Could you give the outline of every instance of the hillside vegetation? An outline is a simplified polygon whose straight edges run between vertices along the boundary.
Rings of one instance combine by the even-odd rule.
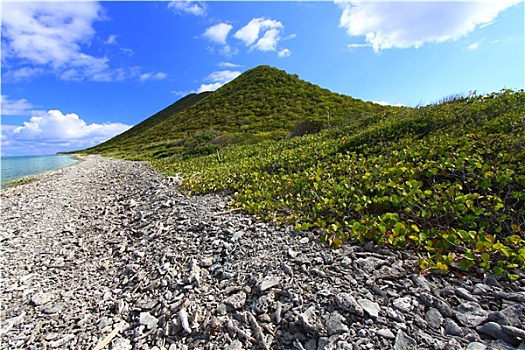
[[[445,273],[451,269],[478,271],[491,270],[499,274],[506,273],[512,279],[518,278],[525,265],[525,92],[506,90],[486,95],[456,96],[431,105],[415,108],[384,107],[340,96],[341,104],[306,103],[301,115],[279,120],[279,128],[267,130],[273,137],[258,137],[274,120],[267,119],[255,127],[259,120],[256,114],[251,115],[251,123],[242,125],[236,122],[246,117],[241,106],[223,102],[224,109],[238,114],[229,115],[217,107],[216,112],[208,112],[203,106],[219,106],[224,96],[242,96],[230,87],[240,86],[261,96],[253,102],[261,100],[265,90],[258,85],[272,86],[270,82],[259,84],[264,75],[251,75],[255,69],[240,77],[242,84],[234,81],[221,89],[153,127],[158,133],[162,124],[165,139],[171,138],[168,128],[177,134],[175,119],[182,123],[194,113],[227,116],[233,123],[220,127],[218,119],[208,120],[209,124],[200,129],[195,124],[190,141],[213,130],[224,135],[231,133],[235,136],[243,125],[250,135],[241,142],[217,145],[210,154],[190,153],[191,146],[155,158],[147,147],[142,150],[156,168],[170,175],[181,174],[184,179],[182,187],[195,194],[218,191],[227,191],[233,194],[232,206],[264,219],[295,225],[296,230],[312,230],[319,233],[321,239],[335,248],[347,241],[363,243],[369,241],[419,252],[421,272],[436,270]],[[327,96],[324,101],[332,100],[333,94],[314,86],[311,90]],[[291,82],[303,82],[280,71],[279,75]],[[283,111],[283,105],[271,103],[267,109]],[[309,128],[318,133],[297,137],[290,136],[304,134]],[[307,94],[307,100],[320,101],[324,99]],[[329,126],[326,109],[332,110],[332,118]],[[243,92],[243,101],[251,100],[250,94]],[[291,96],[302,96],[290,88]],[[287,84],[276,84],[283,90]],[[186,121],[185,128],[189,130],[190,122]],[[277,129],[282,135],[274,138]],[[245,113],[255,113],[253,108]]]
[[[147,119],[133,128],[110,140],[85,151],[91,153],[100,153],[130,159],[148,160],[165,157],[175,154],[187,157],[212,153],[228,144],[251,144],[266,140],[280,140],[286,137],[297,122],[306,119],[326,123],[328,112],[337,117],[330,120],[331,124],[343,123],[347,119],[355,118],[365,113],[381,111],[387,107],[334,93],[302,80],[281,70],[267,66],[259,66],[246,72],[233,81],[213,93],[193,94],[178,101],[166,109]]]

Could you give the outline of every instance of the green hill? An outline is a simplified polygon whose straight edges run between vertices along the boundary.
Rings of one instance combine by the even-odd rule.
[[[444,272],[454,269],[507,273],[510,279],[525,278],[525,104],[525,91],[506,90],[485,95],[453,96],[434,104],[415,108],[382,106],[333,93],[274,68],[262,66],[248,71],[213,93],[188,96],[128,131],[88,151],[124,158],[150,160],[154,167],[170,175],[179,174],[183,176],[182,188],[192,193],[226,191],[234,194],[231,205],[264,220],[293,224],[297,230],[315,230],[321,239],[335,248],[347,240],[357,244],[372,241],[378,244],[413,250],[419,254],[421,273],[437,270]]]
[[[317,230],[321,239],[336,247],[348,240],[355,243],[371,241],[404,249],[412,249],[419,253],[421,271],[460,269],[478,271],[491,270],[499,274],[506,271],[512,280],[524,275],[525,259],[525,142],[525,92],[504,90],[498,93],[446,99],[440,103],[422,107],[391,109],[367,115],[350,121],[343,126],[325,130],[317,134],[254,145],[233,147],[220,152],[220,161],[213,155],[184,159],[175,156],[153,162],[155,167],[169,174],[182,174],[184,188],[194,193],[228,191],[235,194],[231,205],[266,220],[294,224],[297,230]]]
[[[124,146],[128,141],[132,140],[136,141],[148,137],[148,130],[149,130],[170,117],[175,114],[196,103],[211,93],[209,92],[204,92],[199,94],[190,94],[184,97],[162,110],[138,124],[121,134],[101,144],[83,151],[86,153],[105,154],[115,152]]]
[[[309,120],[328,125],[328,110],[331,116],[331,125],[344,123],[352,119],[359,118],[365,114],[385,110],[386,107],[335,93],[300,79],[296,76],[268,66],[259,66],[244,73],[234,80],[214,92],[188,96],[118,136],[100,145],[85,151],[89,153],[99,153],[131,159],[153,159],[165,157],[175,154],[190,156],[201,154],[208,154],[229,144],[251,144],[266,140],[280,140],[287,136],[296,123],[303,120]]]

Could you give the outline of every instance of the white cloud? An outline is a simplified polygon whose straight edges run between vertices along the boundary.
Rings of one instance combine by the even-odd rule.
[[[404,105],[402,103],[392,104],[385,101],[371,101],[374,103],[384,106],[388,106],[403,107]]]
[[[291,51],[289,49],[285,48],[281,49],[278,53],[278,57],[284,58],[282,57],[287,57],[291,56]]]
[[[216,43],[225,45],[226,43],[226,39],[229,33],[233,27],[231,24],[225,23],[220,23],[218,24],[207,28],[203,35],[208,40]]]
[[[3,3],[2,42],[2,75],[4,79],[17,81],[47,74],[53,74],[59,79],[71,81],[89,80],[96,81],[118,81],[128,78],[139,78],[140,67],[111,68],[108,57],[97,57],[84,52],[84,48],[89,46],[96,33],[92,23],[105,19],[103,8],[96,2],[62,2],[9,2]],[[110,35],[104,42],[109,45],[118,45],[117,35]]]
[[[250,50],[271,51],[275,51],[278,43],[281,39],[281,32],[283,31],[284,27],[281,22],[274,20],[262,18],[253,18],[248,24],[237,31],[234,35],[235,38],[242,41],[245,45],[250,47]],[[261,32],[263,32],[261,37]]]
[[[3,51],[3,60],[7,60],[14,67],[11,73],[11,77],[29,77],[30,73],[39,73],[41,69],[50,70],[60,76],[66,71],[76,70],[74,74],[69,73],[64,76],[72,75],[91,78],[90,74],[99,74],[108,70],[107,59],[95,57],[82,53],[82,45],[89,44],[95,33],[92,26],[93,22],[103,20],[102,8],[95,2],[81,2],[65,3],[51,2],[47,3],[39,2],[9,2],[3,4],[2,43]]]
[[[275,28],[267,30],[264,34],[255,44],[250,47],[250,51],[254,49],[261,51],[275,51],[277,44],[280,39],[280,30]]]
[[[205,84],[201,84],[201,86],[197,89],[196,93],[198,93],[210,91],[214,91],[223,86],[225,84],[220,82],[214,82],[216,83]]]
[[[51,111],[41,113],[32,117],[21,126],[6,125],[2,125],[2,146],[4,154],[26,152],[26,154],[32,150],[40,149],[40,151],[48,149],[47,153],[54,153],[61,150],[65,150],[80,149],[92,146],[105,141],[129,129],[131,126],[120,123],[108,123],[100,124],[96,123],[88,124],[76,114],[64,114],[58,110],[49,110]]]
[[[10,100],[7,95],[1,95],[0,101],[1,101],[1,116],[11,115],[18,116],[26,115],[30,115],[32,110],[34,109],[34,106],[25,99],[24,98],[17,100]]]
[[[104,43],[108,45],[112,45],[117,43],[117,35],[110,35]]]
[[[162,80],[166,78],[167,76],[167,74],[162,72],[157,72],[159,73],[145,73],[140,75],[139,77],[141,81],[142,82],[150,80]]]
[[[210,82],[206,84],[202,84],[195,92],[200,93],[206,91],[214,91],[236,78],[242,73],[238,71],[224,70],[222,71],[216,71],[212,73],[205,78],[205,82],[206,81]]]
[[[187,13],[198,16],[204,16],[206,13],[206,7],[205,3],[201,1],[183,0],[177,1],[171,1],[168,5],[169,8],[173,8],[177,13]]]
[[[228,62],[220,62],[218,65],[219,67],[224,68],[237,68],[241,66],[238,64],[236,64]]]
[[[481,42],[476,42],[471,44],[466,48],[470,51],[473,51],[477,49],[478,49],[481,44]]]
[[[426,43],[451,41],[456,40],[481,26],[491,23],[500,12],[515,4],[521,0],[502,0],[500,1],[476,2],[397,2],[399,1],[385,2],[336,1],[343,11],[340,20],[340,27],[345,28],[349,36],[364,36],[367,43],[371,45],[376,53],[384,49],[399,48],[419,47]]]

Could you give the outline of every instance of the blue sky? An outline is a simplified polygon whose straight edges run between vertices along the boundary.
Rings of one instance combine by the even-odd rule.
[[[49,154],[88,147],[106,140],[143,120],[189,93],[217,89],[243,72],[261,64],[271,65],[336,92],[369,101],[412,106],[434,102],[448,95],[473,91],[488,93],[505,88],[524,89],[524,2],[515,0],[481,2],[423,1],[401,2],[367,1],[237,2],[160,1],[108,2],[2,2],[2,52],[1,71],[2,155]]]

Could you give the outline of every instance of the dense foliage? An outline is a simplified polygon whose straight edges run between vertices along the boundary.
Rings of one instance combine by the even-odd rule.
[[[226,190],[234,194],[232,205],[264,219],[293,224],[297,230],[315,230],[322,240],[336,248],[347,240],[359,242],[370,241],[419,252],[421,271],[438,270],[444,273],[452,269],[475,270],[491,270],[499,274],[506,272],[511,280],[518,277],[517,271],[525,267],[525,140],[525,92],[506,90],[487,95],[451,96],[435,104],[416,108],[386,107],[336,94],[274,68],[260,66],[247,72],[215,92],[188,96],[116,138],[86,151],[124,158],[150,160],[155,167],[171,175],[180,174],[184,177],[183,187],[194,194]]]
[[[196,155],[209,154],[229,144],[252,144],[266,140],[279,140],[285,138],[296,123],[304,119],[328,124],[327,117],[329,110],[335,117],[330,120],[331,125],[339,125],[366,113],[382,111],[387,107],[337,94],[302,80],[296,76],[268,66],[259,66],[246,72],[233,81],[214,92],[187,96],[126,132],[102,144],[85,151],[91,153],[100,153],[128,159],[149,160],[175,155],[185,154],[187,158]]]
[[[467,270],[475,267],[501,273],[507,271],[510,278],[517,278],[514,269],[525,267],[525,171],[522,165],[525,161],[525,93],[506,90],[485,96],[473,95],[415,109],[399,108],[364,116],[342,127],[325,130],[318,134],[255,145],[234,147],[212,155],[183,160],[179,157],[166,158],[153,164],[167,173],[181,173],[185,178],[184,187],[195,193],[228,190],[235,192],[233,205],[266,219],[295,224],[297,230],[319,230],[322,239],[335,247],[348,239],[365,240],[419,251],[422,270],[438,269],[445,273],[452,267]]]

